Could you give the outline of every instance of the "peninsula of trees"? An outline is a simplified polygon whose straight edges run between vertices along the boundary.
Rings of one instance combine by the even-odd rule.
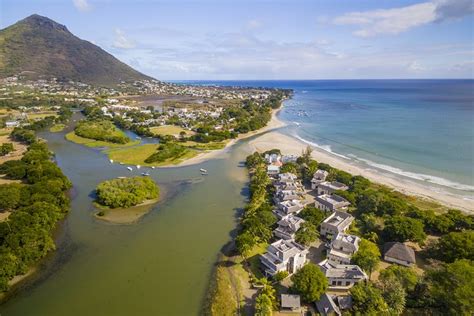
[[[62,172],[60,168],[53,162],[53,155],[48,149],[45,143],[38,140],[35,135],[35,131],[53,124],[56,119],[46,118],[24,128],[15,128],[11,135],[12,139],[29,145],[28,150],[20,160],[10,160],[0,165],[0,173],[10,180],[21,180],[20,184],[12,182],[0,185],[0,211],[9,213],[8,218],[0,223],[0,291],[6,291],[10,280],[14,277],[25,273],[51,250],[55,249],[52,233],[58,221],[63,218],[69,209],[69,199],[67,192],[72,186],[70,182]]]

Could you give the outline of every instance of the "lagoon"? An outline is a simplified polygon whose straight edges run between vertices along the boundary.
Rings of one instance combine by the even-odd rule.
[[[104,180],[120,176],[139,175],[144,168],[130,172],[122,165],[110,163],[107,157],[96,148],[91,148],[65,141],[64,134],[71,131],[70,127],[59,133],[43,133],[40,137],[47,138],[50,149],[55,152],[58,164],[74,185],[71,212],[61,226],[57,235],[58,250],[45,260],[38,274],[20,288],[15,295],[0,307],[0,315],[194,315],[200,312],[214,264],[221,247],[231,239],[231,233],[236,225],[236,216],[247,198],[246,184],[247,174],[242,162],[248,153],[244,142],[221,154],[221,159],[216,159],[194,166],[148,170],[153,178],[166,193],[163,200],[136,224],[128,225],[114,225],[95,219],[92,193],[97,184]],[[200,167],[209,170],[209,175],[203,177],[199,171]]]

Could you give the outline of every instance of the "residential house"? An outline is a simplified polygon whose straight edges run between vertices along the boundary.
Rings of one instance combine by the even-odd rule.
[[[317,188],[317,195],[323,195],[327,194],[330,195],[339,190],[344,191],[348,190],[348,186],[342,183],[335,181],[331,182],[325,181],[320,183],[316,186]]]
[[[280,167],[276,165],[275,165],[272,164],[267,166],[267,174],[271,176],[274,176],[279,174],[280,172]]]
[[[304,207],[304,205],[298,200],[285,200],[285,201],[278,203],[278,208],[275,212],[278,217],[282,219],[286,217],[291,214],[298,214]]]
[[[326,179],[329,174],[330,173],[325,170],[318,169],[313,175],[313,177],[311,181],[311,187],[313,190],[316,189],[319,184],[326,181]]]
[[[282,163],[295,162],[297,161],[298,156],[296,155],[283,155],[281,158]]]
[[[315,197],[315,207],[327,212],[339,211],[343,211],[347,210],[349,205],[350,205],[350,202],[343,198],[335,194],[332,195],[326,194],[322,195],[320,195]]]
[[[274,235],[279,238],[287,240],[295,239],[295,235],[298,230],[305,221],[301,218],[292,215],[288,215],[288,216],[282,219],[278,222],[278,226],[274,231]]]
[[[321,296],[319,301],[315,302],[316,306],[317,309],[320,315],[325,316],[335,316],[333,315],[341,316],[342,314],[339,308],[336,304],[333,298],[329,294],[325,293]]]
[[[397,263],[397,264],[409,267],[414,265],[416,263],[416,259],[414,250],[408,246],[402,243],[398,242],[387,242],[384,246],[384,260],[388,262]]]
[[[281,239],[269,245],[265,254],[261,255],[260,260],[264,267],[264,271],[266,275],[272,276],[281,271],[286,271],[290,274],[292,274],[301,268],[306,264],[308,251],[305,247],[291,240],[285,240]]]
[[[327,278],[329,284],[328,288],[334,290],[341,289],[348,289],[357,283],[368,279],[366,274],[359,266],[355,265],[340,265],[342,264],[332,265],[327,259],[319,263],[320,268]]]
[[[267,163],[270,164],[281,161],[281,156],[278,154],[266,154],[264,158]]]
[[[18,121],[7,121],[6,120],[5,125],[7,128],[11,128],[20,126],[20,122]]]
[[[288,190],[278,190],[274,196],[274,200],[276,204],[277,203],[292,200],[298,200],[303,199],[305,193],[299,190],[294,190],[290,189]]]
[[[300,313],[301,309],[300,295],[285,294],[281,294],[281,311],[284,312],[289,312]]]
[[[331,242],[331,247],[327,255],[328,261],[332,264],[350,264],[350,261],[353,254],[357,252],[359,248],[360,238],[357,236],[341,233],[339,233]]]
[[[321,237],[325,237],[330,239],[334,236],[336,236],[340,233],[344,233],[349,227],[354,219],[354,217],[348,213],[340,211],[336,211],[333,213],[321,223],[320,232]]]

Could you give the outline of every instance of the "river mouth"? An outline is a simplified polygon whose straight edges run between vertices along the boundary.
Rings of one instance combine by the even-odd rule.
[[[45,259],[39,268],[40,272],[13,292],[10,299],[0,306],[0,313],[7,315],[151,315],[194,315],[199,314],[215,260],[222,246],[231,239],[230,233],[235,227],[237,210],[244,205],[248,193],[244,189],[247,180],[245,168],[240,167],[247,153],[237,149],[244,144],[234,146],[235,150],[223,152],[221,157],[193,166],[170,168],[158,168],[150,170],[151,176],[167,192],[162,200],[152,207],[151,211],[132,225],[112,225],[94,218],[93,199],[90,194],[101,181],[122,176],[138,175],[138,171],[130,172],[123,165],[111,164],[106,156],[99,150],[68,142],[64,137],[70,127],[58,133],[45,132],[40,136],[46,139],[51,150],[55,152],[58,164],[74,185],[70,212],[57,233],[57,250]],[[199,168],[207,169],[210,173],[204,177],[200,175]]]

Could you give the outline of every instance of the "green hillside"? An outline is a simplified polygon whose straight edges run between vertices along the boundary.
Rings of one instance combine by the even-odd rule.
[[[48,18],[37,15],[32,15],[0,31],[0,77],[5,77],[22,73],[31,77],[43,77],[47,78],[55,77],[61,80],[72,80],[97,85],[112,86],[122,81],[130,81],[151,78],[133,69],[99,47],[87,41],[82,40],[75,36],[64,26]]]

